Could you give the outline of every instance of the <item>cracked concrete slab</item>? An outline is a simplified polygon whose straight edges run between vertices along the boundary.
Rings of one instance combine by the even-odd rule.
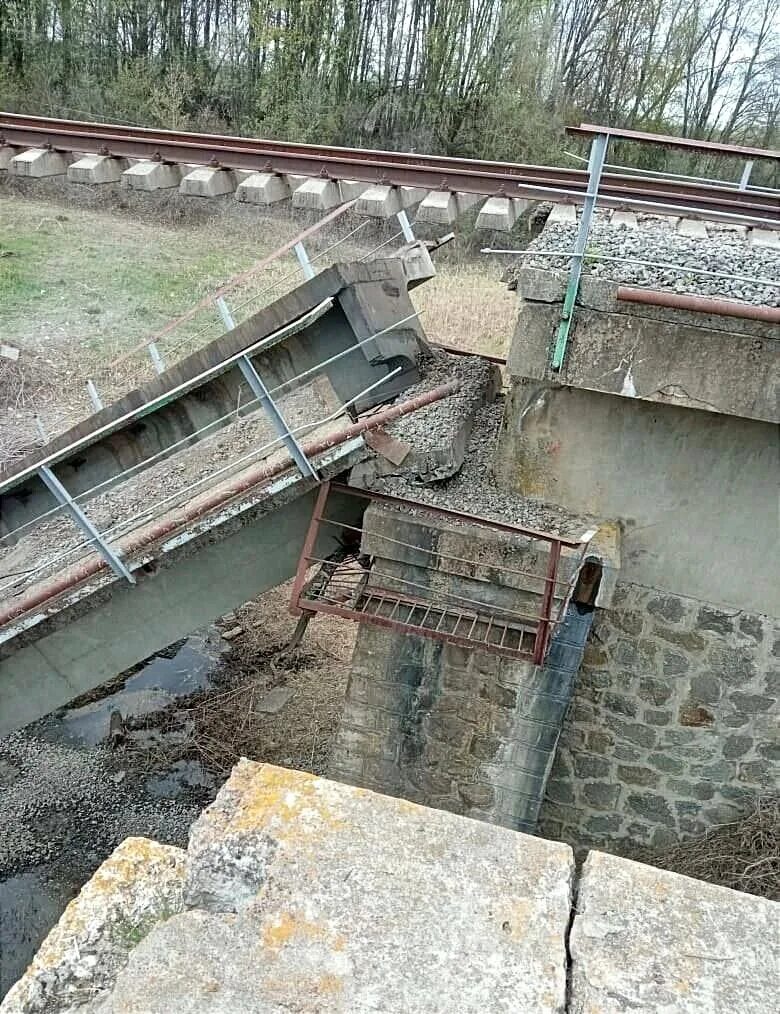
[[[616,1014],[620,1012],[694,1014],[759,1014],[780,1009],[780,990],[776,973],[780,963],[779,906],[774,902],[603,853],[591,852],[584,864],[570,942],[572,969],[570,1014]]]

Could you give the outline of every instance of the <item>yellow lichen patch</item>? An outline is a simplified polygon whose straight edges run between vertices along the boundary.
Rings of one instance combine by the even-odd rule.
[[[315,986],[315,990],[321,994],[334,994],[343,992],[344,986],[343,982],[340,977],[332,974],[323,974],[318,979]]]
[[[276,840],[302,842],[320,839],[326,832],[347,827],[346,823],[335,815],[329,796],[337,799],[337,792],[348,791],[345,787],[336,787],[311,774],[243,760],[235,767],[225,790],[238,798],[238,803],[229,813],[222,829],[224,833],[263,829],[271,832]]]

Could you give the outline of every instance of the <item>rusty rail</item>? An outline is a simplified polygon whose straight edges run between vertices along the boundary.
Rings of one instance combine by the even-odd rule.
[[[487,196],[543,198],[548,190],[548,199],[582,204],[587,193],[588,173],[582,170],[394,152],[297,144],[268,140],[159,130],[29,116],[0,112],[0,145],[33,146],[122,157],[141,157],[171,162],[210,165],[214,167],[313,176],[383,184],[465,192]],[[775,195],[742,191],[724,193],[723,189],[699,183],[651,179],[619,173],[604,173],[599,198],[647,211],[647,205],[686,207],[692,213],[742,216],[747,223],[754,218],[759,224],[776,223],[780,228],[780,201]]]
[[[737,301],[689,294],[683,294],[626,286],[618,286],[616,298],[620,301],[676,309],[690,310],[695,312],[727,316],[773,323],[780,323],[780,308],[764,305],[751,304]]]

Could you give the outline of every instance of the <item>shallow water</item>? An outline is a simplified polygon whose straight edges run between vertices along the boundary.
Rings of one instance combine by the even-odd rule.
[[[192,635],[178,646],[148,659],[128,675],[122,687],[97,700],[77,708],[64,708],[36,724],[35,735],[50,742],[60,742],[89,749],[107,740],[111,713],[118,710],[124,718],[157,712],[198,691],[211,687],[220,658],[228,649],[215,627]],[[24,971],[46,935],[59,918],[68,902],[79,892],[81,882],[68,882],[66,855],[58,862],[56,875],[45,865],[0,881],[0,1000]],[[197,761],[180,761],[167,768],[151,773],[145,785],[146,798],[154,799],[177,799],[191,789],[213,788],[213,781]],[[2,814],[2,791],[0,787],[0,818]]]

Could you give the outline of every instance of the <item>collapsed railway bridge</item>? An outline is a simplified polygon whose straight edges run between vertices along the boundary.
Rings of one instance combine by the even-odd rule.
[[[771,273],[780,222],[778,192],[749,185],[751,162],[777,153],[707,146],[747,161],[734,185],[613,171],[605,161],[609,139],[628,135],[598,127],[576,128],[593,140],[588,172],[348,151],[0,115],[0,162],[13,174],[153,187],[267,203],[283,199],[333,215],[346,201],[363,214],[398,215],[407,241],[399,254],[314,272],[301,240],[295,245],[306,280],[237,327],[222,292],[216,300],[226,331],[216,342],[168,367],[156,340],[146,344],[157,377],[107,406],[92,383],[92,415],[13,467],[0,483],[0,526],[6,576],[0,614],[0,731],[10,731],[68,701],[270,587],[295,577],[291,606],[304,623],[321,612],[349,616],[360,626],[332,767],[334,777],[467,815],[584,844],[614,841],[657,844],[723,822],[776,778],[778,602],[777,575],[778,273]],[[415,239],[406,211],[417,205],[417,220],[449,225],[471,203],[491,228],[510,228],[529,200],[556,202],[534,249],[517,253],[511,275],[518,297],[517,325],[506,364],[431,347],[415,312],[412,290],[433,274],[435,251]],[[610,257],[588,246],[601,229],[662,230],[674,265],[674,237],[734,241],[746,253],[762,251],[762,272],[745,275],[684,266],[687,282],[676,289],[620,284],[608,270]],[[187,455],[208,448],[219,434],[233,451],[202,468]],[[711,295],[728,278],[739,280],[749,299]],[[651,271],[671,264],[636,255]],[[660,143],[696,147],[701,143],[661,137]]]

